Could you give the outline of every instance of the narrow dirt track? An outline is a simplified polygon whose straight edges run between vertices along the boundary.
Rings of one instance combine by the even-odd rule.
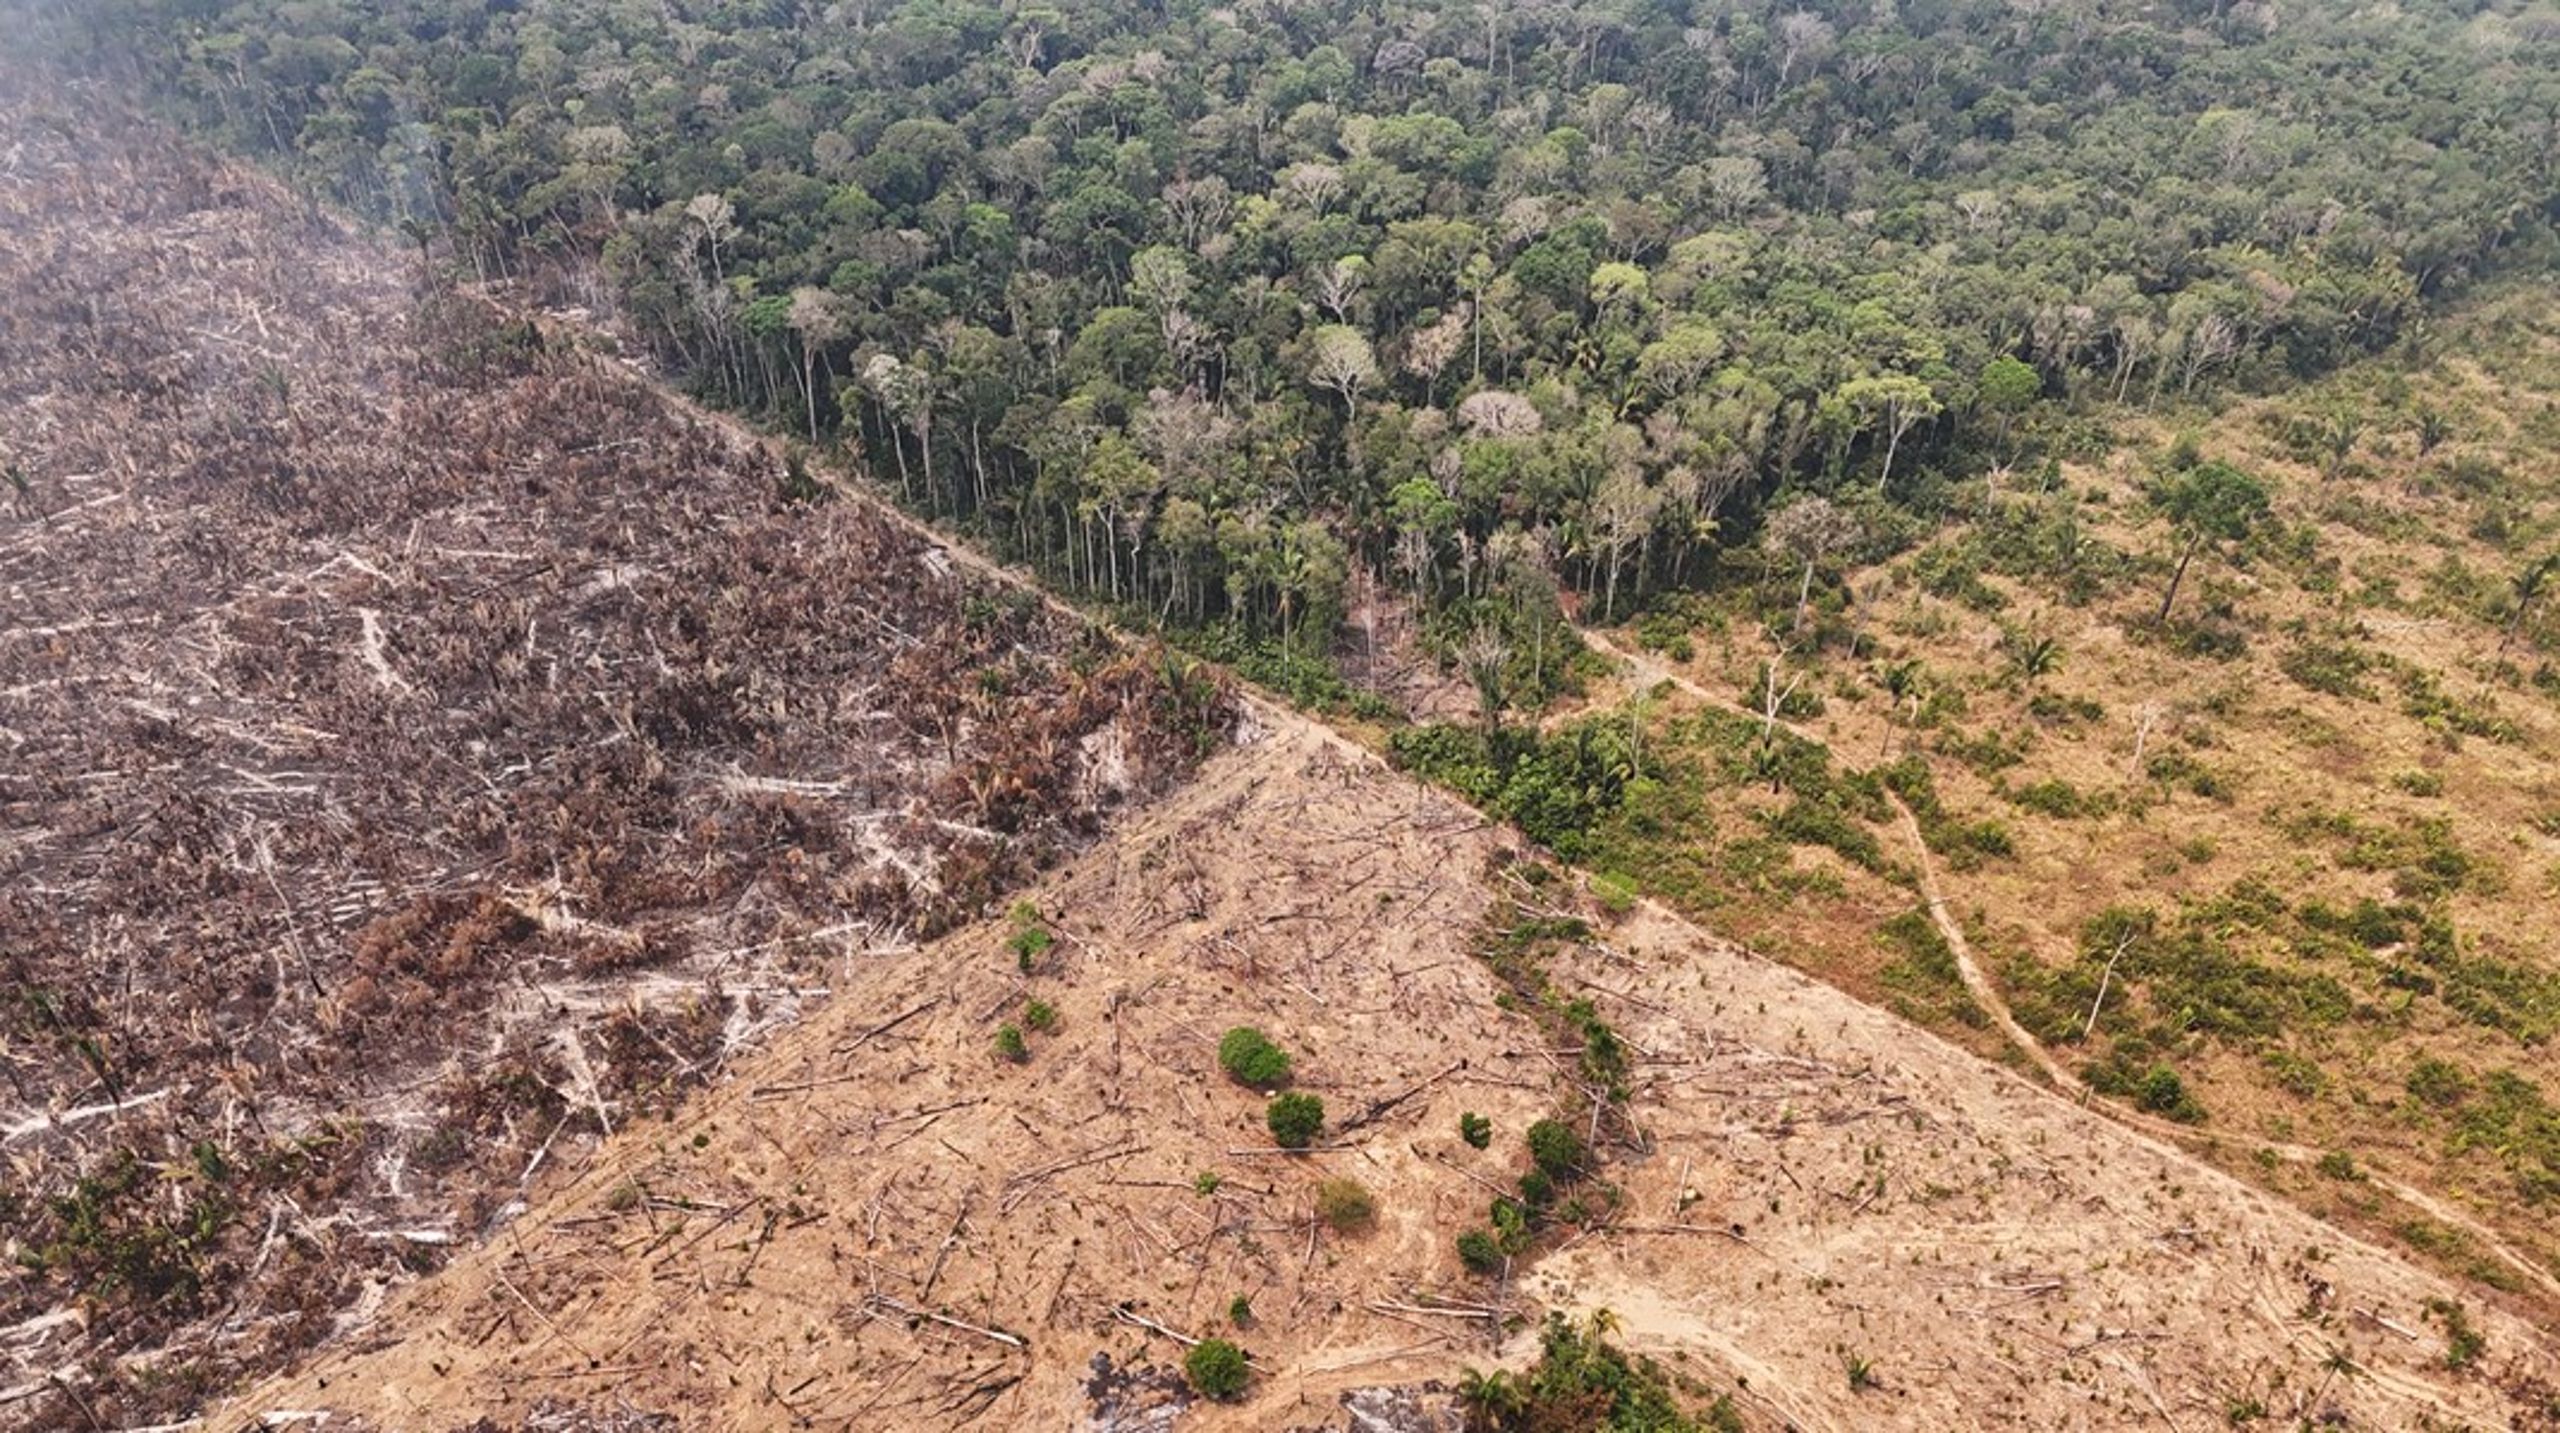
[[[1934,862],[1915,814],[1897,793],[1887,790],[1885,796],[1896,812],[1898,823],[1911,847],[1928,914],[1953,956],[1964,986],[2014,1046],[2040,1069],[2058,1089],[2069,1092],[2078,1082],[2016,1019],[2005,1001],[1978,963],[1962,928],[1949,909],[1935,871]]]
[[[1964,987],[2012,1045],[2066,1097],[2082,1083],[2016,1020],[2006,1001],[1977,960],[1961,924],[1954,918],[1916,816],[1897,794],[1885,792],[1911,851],[1929,918],[1952,953]],[[2560,1277],[2514,1249],[2489,1225],[2425,1191],[2369,1169],[2363,1175],[2373,1188],[2475,1239],[2499,1261],[2551,1296],[2560,1297]],[[1585,628],[1579,634],[1588,646],[1627,666],[1637,687],[1648,688],[1666,682],[1691,697],[1759,721],[1767,716],[1716,693],[1598,631]],[[2109,1102],[2081,1101],[2120,1123],[2186,1154],[2186,1141],[2195,1135],[2190,1128]],[[2318,1166],[2326,1152],[2299,1145],[2263,1142],[2255,1144],[2288,1164]],[[1820,737],[1782,719],[1774,724],[1801,739],[1827,746]]]
[[[1929,918],[1953,954],[1963,985],[2012,1045],[2065,1096],[2082,1085],[2019,1021],[1975,957],[1961,924],[1954,918],[1914,812],[1890,789],[1885,793],[1912,852]],[[814,468],[839,494],[872,504],[896,523],[934,544],[961,567],[1033,596],[1056,611],[1096,625],[1125,640],[1131,635],[1100,617],[1068,603],[1024,570],[1002,563],[916,517],[829,464],[815,464]],[[1593,627],[1576,627],[1585,644],[1628,669],[1633,687],[1646,690],[1664,683],[1699,701],[1771,725],[1800,739],[1828,748],[1820,735],[1719,694]],[[2514,1250],[2485,1223],[2410,1185],[2367,1171],[2373,1187],[2477,1239],[2502,1262],[2554,1297],[2560,1297],[2560,1277]],[[1356,747],[1349,738],[1241,681],[1237,692],[1261,722],[1274,727],[1307,726],[1338,747]],[[736,416],[705,408],[668,388],[668,400],[747,445],[778,452],[779,441]],[[2118,1105],[2086,1101],[2120,1123],[2164,1142],[2191,1159],[2184,1142],[2193,1131]],[[2324,1153],[2298,1145],[2264,1144],[2277,1157],[2293,1165],[2317,1165]],[[546,321],[585,334],[600,330],[550,314]]]

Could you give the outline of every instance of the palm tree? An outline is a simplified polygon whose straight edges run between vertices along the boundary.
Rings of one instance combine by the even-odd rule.
[[[2064,652],[2058,639],[2050,635],[2013,629],[2004,635],[2003,648],[2015,673],[2030,686],[2060,669]]]
[[[2560,553],[2553,553],[2542,558],[2530,566],[2514,580],[2514,602],[2497,651],[2497,657],[2501,659],[2525,620],[2531,606],[2555,570],[2560,570]]]
[[[1466,1426],[1470,1433],[1499,1433],[1526,1410],[1526,1394],[1519,1382],[1506,1372],[1497,1370],[1489,1374],[1470,1368],[1462,1374],[1457,1390],[1460,1403],[1466,1412]]]

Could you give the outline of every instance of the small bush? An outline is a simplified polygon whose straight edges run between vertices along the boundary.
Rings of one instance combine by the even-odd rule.
[[[1553,1119],[1542,1119],[1533,1124],[1527,1132],[1528,1148],[1538,1170],[1556,1184],[1568,1183],[1578,1175],[1587,1154],[1583,1141],[1570,1126]]]
[[[995,1037],[995,1048],[998,1055],[1005,1060],[1016,1063],[1028,1061],[1029,1053],[1022,1029],[1011,1023],[1005,1023],[999,1027]]]
[[[2271,1049],[2262,1058],[2262,1062],[2277,1085],[2288,1092],[2305,1099],[2317,1097],[2326,1090],[2328,1082],[2325,1072],[2313,1061],[2287,1051]]]
[[[2157,1066],[2144,1075],[2135,1089],[2136,1103],[2144,1110],[2187,1123],[2200,1123],[2205,1113],[2175,1071],[2165,1066]]]
[[[1054,1031],[1058,1023],[1058,1015],[1055,1007],[1040,999],[1032,999],[1026,1005],[1023,1016],[1023,1024],[1033,1031],[1046,1034]]]
[[[2471,1080],[2459,1067],[2437,1058],[2424,1058],[2419,1061],[2407,1077],[2406,1087],[2414,1097],[2439,1108],[2449,1108],[2459,1104],[2471,1091]]]
[[[1322,1101],[1311,1093],[1291,1092],[1274,1097],[1266,1109],[1266,1125],[1275,1142],[1283,1148],[1300,1150],[1310,1144],[1323,1127],[1325,1115]]]
[[[1504,1265],[1504,1255],[1494,1236],[1480,1229],[1467,1231],[1459,1235],[1456,1241],[1456,1248],[1463,1265],[1477,1275],[1490,1276],[1499,1272]]]
[[[1252,1324],[1254,1317],[1251,1303],[1248,1297],[1239,1294],[1232,1299],[1228,1308],[1228,1319],[1233,1326],[1242,1329]]]
[[[2063,819],[2077,818],[2089,812],[2090,804],[2087,798],[2067,781],[2056,778],[2031,784],[2017,789],[2010,795],[2013,802],[2024,809]]]
[[[1213,1196],[1223,1184],[1221,1177],[1217,1173],[1204,1171],[1196,1175],[1193,1184],[1196,1193],[1204,1197]]]
[[[1228,1030],[1219,1042],[1218,1058],[1221,1068],[1237,1082],[1253,1088],[1268,1088],[1286,1081],[1291,1070],[1292,1058],[1255,1027],[1240,1026]]]
[[[1315,1190],[1315,1206],[1318,1214],[1336,1233],[1348,1233],[1370,1227],[1375,1223],[1376,1203],[1373,1193],[1358,1181],[1345,1177],[1324,1179]]]
[[[1191,1349],[1184,1361],[1185,1376],[1193,1389],[1206,1398],[1223,1401],[1233,1399],[1243,1391],[1250,1377],[1248,1361],[1242,1349],[1227,1340],[1211,1338],[1203,1340]]]
[[[1018,969],[1025,975],[1031,974],[1039,957],[1047,952],[1054,942],[1054,937],[1044,923],[1036,906],[1026,901],[1015,905],[1010,913],[1015,929],[1006,943],[1016,956]]]
[[[2372,656],[2346,643],[2306,641],[2293,646],[2279,658],[2279,667],[2287,677],[2307,689],[2344,698],[2371,700],[2376,694],[2366,678],[2375,664]]]
[[[2398,789],[2409,795],[2422,798],[2434,798],[2442,796],[2445,784],[2440,773],[2413,769],[2399,772],[2392,777],[2392,784]]]
[[[1472,1112],[1466,1112],[1461,1115],[1459,1123],[1460,1134],[1463,1141],[1474,1149],[1483,1150],[1489,1147],[1492,1136],[1491,1120]]]

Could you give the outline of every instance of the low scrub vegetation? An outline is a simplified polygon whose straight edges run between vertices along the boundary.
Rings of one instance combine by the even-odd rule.
[[[1241,1026],[1228,1030],[1221,1038],[1218,1048],[1219,1067],[1233,1080],[1250,1088],[1268,1089],[1284,1083],[1291,1073],[1292,1057],[1255,1027]]]

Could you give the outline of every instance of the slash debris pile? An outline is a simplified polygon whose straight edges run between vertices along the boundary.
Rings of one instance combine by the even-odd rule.
[[[1126,651],[1021,593],[958,568],[926,538],[860,502],[791,502],[824,489],[593,354],[467,296],[403,282],[395,258],[286,194],[83,96],[0,79],[0,1063],[1,1425],[142,1422],[322,1337],[392,1269],[477,1234],[561,1144],[612,1129],[796,1011],[849,958],[964,919],[1092,835],[1107,808],[1186,773],[1225,726],[1226,695],[1159,655]]]

